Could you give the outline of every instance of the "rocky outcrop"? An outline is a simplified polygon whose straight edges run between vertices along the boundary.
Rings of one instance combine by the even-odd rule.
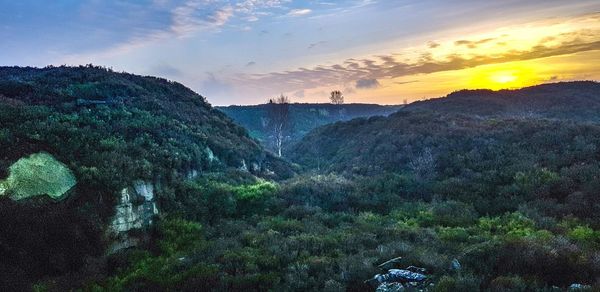
[[[406,289],[403,284],[397,283],[384,283],[380,285],[379,285],[375,291],[378,292],[395,292],[406,291]]]
[[[135,229],[146,227],[152,224],[153,217],[159,213],[155,200],[154,190],[154,186],[152,183],[145,181],[135,181],[130,188],[128,187],[121,190],[119,201],[115,207],[115,214],[111,223],[110,228],[111,232],[116,234],[126,232]]]
[[[187,171],[185,176],[187,176],[185,177],[189,180],[195,179],[194,178],[198,177],[199,173],[198,170],[194,169],[191,169]]]
[[[128,231],[143,229],[152,225],[154,217],[159,214],[155,199],[155,192],[156,184],[146,181],[139,180],[132,183],[132,185],[121,190],[119,199],[115,207],[115,214],[108,229],[109,236],[111,239],[111,243],[107,251],[108,254],[114,253],[121,250],[139,245],[148,240],[148,235],[143,232],[132,235]]]
[[[217,158],[212,150],[212,149],[207,146],[205,149],[205,152],[210,163],[211,162],[217,162],[219,161],[218,156]]]

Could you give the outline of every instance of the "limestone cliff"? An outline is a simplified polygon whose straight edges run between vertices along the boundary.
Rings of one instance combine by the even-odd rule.
[[[156,204],[154,191],[156,187],[152,182],[137,180],[132,185],[121,190],[119,199],[115,207],[115,214],[108,229],[109,236],[111,239],[111,244],[108,250],[109,254],[120,250],[139,245],[144,239],[145,235],[143,232],[133,236],[128,232],[134,230],[140,230],[148,227],[152,225],[154,217],[158,215],[159,211]]]

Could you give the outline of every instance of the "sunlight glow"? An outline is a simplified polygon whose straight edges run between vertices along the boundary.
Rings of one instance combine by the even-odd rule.
[[[502,64],[480,66],[466,71],[471,74],[471,80],[468,86],[470,88],[493,89],[491,90],[510,89],[519,88],[535,84],[540,80],[537,71],[538,68],[524,62],[511,62]]]
[[[507,83],[514,82],[519,78],[515,76],[510,72],[498,72],[490,76],[490,80],[494,82],[503,84]]]

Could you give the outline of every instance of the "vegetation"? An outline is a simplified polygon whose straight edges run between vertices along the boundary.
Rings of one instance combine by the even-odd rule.
[[[71,171],[63,164],[47,153],[36,153],[24,158],[22,158],[9,167],[10,176],[4,181],[0,183],[4,186],[0,190],[0,195],[6,193],[10,194],[12,198],[17,200],[40,195],[47,195],[54,199],[59,199],[70,189],[76,184],[75,178]]]
[[[266,109],[268,113],[268,120],[267,124],[270,131],[269,137],[278,156],[281,157],[284,144],[289,136],[290,126],[290,122],[289,107],[290,101],[287,96],[282,95],[279,97],[274,99],[270,99]]]
[[[102,262],[106,239],[103,235],[107,224],[114,213],[114,206],[121,190],[138,180],[151,181],[162,187],[155,190],[159,208],[167,212],[186,198],[177,194],[178,187],[192,173],[225,172],[243,167],[255,175],[273,178],[289,176],[291,172],[288,164],[265,152],[255,140],[249,137],[244,129],[234,124],[222,113],[214,109],[199,95],[179,84],[162,79],[113,72],[105,68],[87,66],[83,67],[50,67],[42,69],[9,67],[0,67],[0,150],[0,178],[9,178],[10,183],[2,183],[5,192],[21,196],[43,192],[57,196],[66,184],[47,184],[54,181],[58,172],[29,173],[30,162],[40,160],[56,170],[57,165],[50,155],[69,169],[77,180],[77,186],[67,199],[56,202],[40,199],[15,202],[5,196],[0,199],[0,254],[4,260],[0,264],[0,286],[12,290],[27,290],[31,283],[46,277],[68,276],[68,287],[77,286],[81,279],[101,273],[101,265],[89,263]],[[24,160],[18,160],[40,152],[49,153]],[[67,181],[68,175],[59,175]]]
[[[71,196],[61,201],[39,199],[16,201],[0,197],[0,286],[2,290],[169,291],[370,291],[364,281],[380,271],[376,265],[401,255],[403,264],[425,267],[434,284],[429,291],[554,291],[578,282],[599,289],[600,211],[596,196],[600,190],[600,127],[593,118],[587,119],[576,110],[561,112],[562,117],[467,113],[459,114],[441,106],[435,111],[410,107],[388,117],[371,117],[339,122],[315,129],[286,151],[294,166],[266,151],[243,130],[189,89],[165,80],[114,72],[99,67],[57,68],[0,68],[0,147],[6,150],[0,158],[1,177],[13,175],[10,166],[21,158],[44,150],[70,169],[78,182]],[[120,190],[138,179],[156,182],[156,201],[161,213],[149,228],[129,231],[147,240],[135,247],[107,254],[106,226]],[[553,92],[565,86],[572,101],[600,96],[594,86],[567,84],[553,86]],[[301,116],[294,108],[315,107],[291,104],[290,113],[297,122]],[[533,89],[503,93],[523,97]],[[460,262],[461,269],[451,268],[454,259]],[[329,105],[351,109],[351,105]]]
[[[405,109],[411,111],[433,110],[437,112],[452,113],[458,113],[481,116],[496,116],[508,118],[545,118],[575,120],[581,122],[589,121],[600,122],[600,118],[597,113],[600,108],[598,93],[600,89],[600,83],[592,81],[582,81],[578,82],[565,82],[545,84],[514,90],[501,90],[497,91],[487,90],[463,90],[452,93],[445,97],[412,103]]]
[[[343,104],[343,96],[340,91],[341,100],[336,94],[336,101],[332,103],[315,104],[289,103],[289,119],[286,138],[287,140],[282,149],[283,156],[287,156],[288,150],[290,146],[297,142],[309,132],[314,129],[323,125],[340,121],[345,121],[359,117],[386,116],[398,110],[402,106],[386,106],[371,104]],[[252,137],[256,138],[265,147],[277,153],[277,150],[272,142],[272,129],[270,126],[270,108],[272,105],[267,104],[258,105],[217,107],[223,112],[237,123],[247,129]]]

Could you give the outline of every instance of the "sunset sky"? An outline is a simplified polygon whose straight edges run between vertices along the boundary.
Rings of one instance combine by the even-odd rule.
[[[0,65],[30,66],[96,64],[137,74],[159,76],[181,82],[204,96],[214,105],[261,103],[282,92],[296,102],[326,102],[330,91],[336,89],[343,90],[347,102],[363,102],[393,104],[443,95],[462,88],[516,88],[541,83],[571,80],[600,80],[600,0],[566,1],[534,1],[522,0],[484,1],[326,0],[320,1],[262,0],[229,1],[225,0],[162,0],[146,1],[62,0],[58,1],[0,0]]]

